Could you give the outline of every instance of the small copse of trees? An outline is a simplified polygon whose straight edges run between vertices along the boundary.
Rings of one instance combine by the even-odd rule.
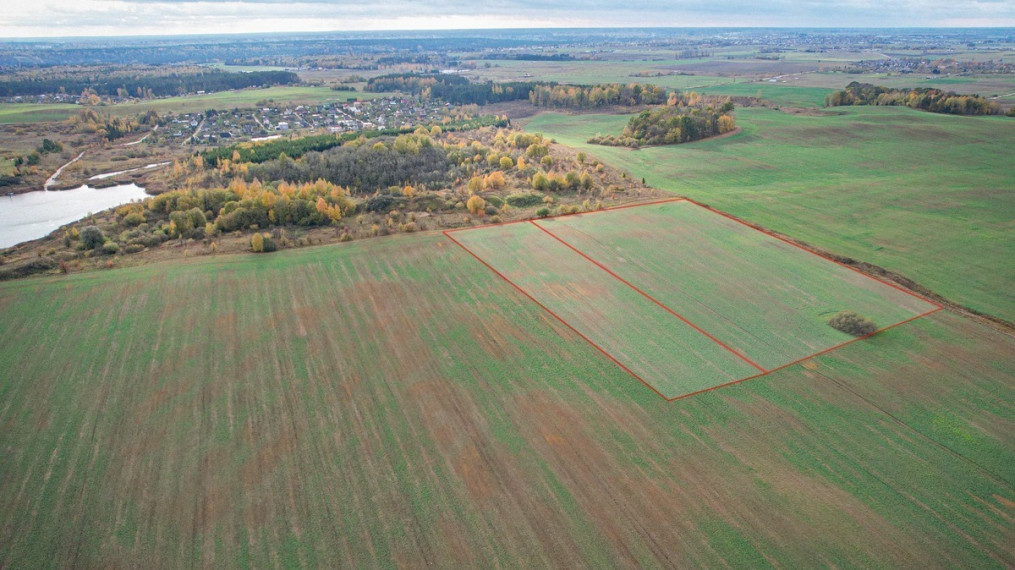
[[[1002,113],[1002,107],[978,95],[962,95],[931,88],[896,89],[853,81],[845,89],[828,95],[825,100],[825,106],[875,105],[880,106],[905,106],[914,109],[938,113],[961,115],[997,115]]]
[[[878,329],[874,321],[855,312],[851,311],[840,311],[831,317],[828,322],[829,325],[837,330],[854,336],[861,337],[867,336],[872,334]]]
[[[737,129],[733,112],[734,106],[730,100],[711,97],[701,97],[693,93],[686,95],[671,95],[668,105],[643,111],[631,119],[621,136],[605,135],[598,135],[588,139],[587,143],[611,146],[625,146],[636,148],[643,146],[687,143],[731,132]]]

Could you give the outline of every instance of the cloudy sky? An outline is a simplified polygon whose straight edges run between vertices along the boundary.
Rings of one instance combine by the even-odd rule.
[[[491,3],[473,0],[306,0],[291,2],[264,0],[3,0],[0,38],[111,35],[146,35],[304,31],[335,31],[543,27],[674,26],[890,27],[1015,26],[1015,0],[550,0],[497,0]]]

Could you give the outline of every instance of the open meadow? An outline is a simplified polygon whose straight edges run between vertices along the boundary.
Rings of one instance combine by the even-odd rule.
[[[1010,468],[1015,454],[1015,339],[944,310],[751,381],[674,402],[663,400],[442,234],[407,235],[264,255],[216,256],[137,268],[0,283],[0,567],[527,566],[853,566],[1003,567],[1014,565],[1015,479]]]
[[[1002,117],[960,117],[881,107],[848,107],[797,113],[755,108],[737,109],[737,121],[743,132],[731,137],[688,144],[635,150],[586,144],[586,140],[597,133],[620,134],[630,116],[545,113],[528,120],[525,128],[557,139],[647,181],[649,185],[711,205],[746,220],[838,254],[870,262],[902,274],[950,300],[1008,320],[1015,320],[1015,284],[1010,267],[1015,255],[1013,236],[1015,172],[1011,167],[1015,136],[1015,120]]]

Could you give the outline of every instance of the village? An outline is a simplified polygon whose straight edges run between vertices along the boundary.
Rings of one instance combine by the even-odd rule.
[[[397,128],[410,128],[420,125],[440,122],[447,114],[450,105],[437,101],[425,101],[415,97],[399,96],[369,100],[352,99],[341,102],[299,105],[277,105],[270,102],[260,102],[257,108],[182,114],[170,114],[163,117],[158,135],[165,142],[180,144],[207,145],[231,142],[268,140],[295,133],[305,134],[325,130],[334,133],[342,133]]]

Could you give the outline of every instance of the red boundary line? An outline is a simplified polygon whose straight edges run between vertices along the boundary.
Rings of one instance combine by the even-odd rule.
[[[608,352],[574,327],[559,315],[544,305],[518,285],[509,279],[499,271],[463,244],[450,235],[451,231],[443,231],[444,235],[467,252],[486,267],[556,319],[565,326],[603,354],[622,369],[665,400],[670,401],[667,397]]]
[[[532,225],[538,228],[551,237],[567,247],[608,274],[626,285],[641,295],[711,340],[729,352],[763,373],[765,369],[743,354],[734,349],[655,298],[611,270],[588,255],[540,225],[535,221],[531,221]]]
[[[552,216],[544,219],[553,219],[572,216],[607,212],[631,208],[684,201],[722,216],[744,226],[770,236],[822,259],[831,262],[932,305],[933,309],[894,324],[884,327],[866,335],[852,339],[771,369],[767,371],[701,329],[668,307],[539,225],[535,220],[519,220],[498,224],[488,224],[472,227],[450,229],[442,232],[445,236],[502,279],[600,352],[618,366],[667,402],[672,402],[763,377],[846,346],[943,310],[943,306],[911,291],[863,272],[856,268],[810,250],[769,230],[756,227],[722,211],[685,197],[660,200],[651,202],[629,204],[607,209]],[[559,315],[544,305],[463,244],[449,234],[456,232],[517,224],[528,222],[535,226],[678,318],[761,371],[761,373],[669,398],[569,323]]]
[[[554,216],[550,216],[542,219],[555,219],[576,216],[603,213],[632,208],[663,204],[684,201],[688,200],[684,198],[678,197],[646,202],[627,204],[610,208],[565,214],[561,214]],[[512,225],[532,222],[534,220],[528,219],[497,223],[491,223],[474,226],[443,230],[444,234],[488,228]]]
[[[696,201],[689,198],[685,198],[686,201],[697,206],[724,217],[753,230],[763,233],[817,257],[836,264],[845,268],[925,302],[940,309],[944,309],[942,305],[906,289],[898,285],[865,273],[856,268],[806,248],[801,245],[781,236],[770,230],[759,228],[722,211]]]
[[[866,335],[852,339],[809,355],[779,366],[763,373],[729,382],[671,398],[666,398],[667,402],[672,402],[689,397],[766,376],[792,366],[846,346],[855,342],[869,338],[880,333],[930,315],[944,309],[939,306],[931,310],[902,321],[877,330]]]

